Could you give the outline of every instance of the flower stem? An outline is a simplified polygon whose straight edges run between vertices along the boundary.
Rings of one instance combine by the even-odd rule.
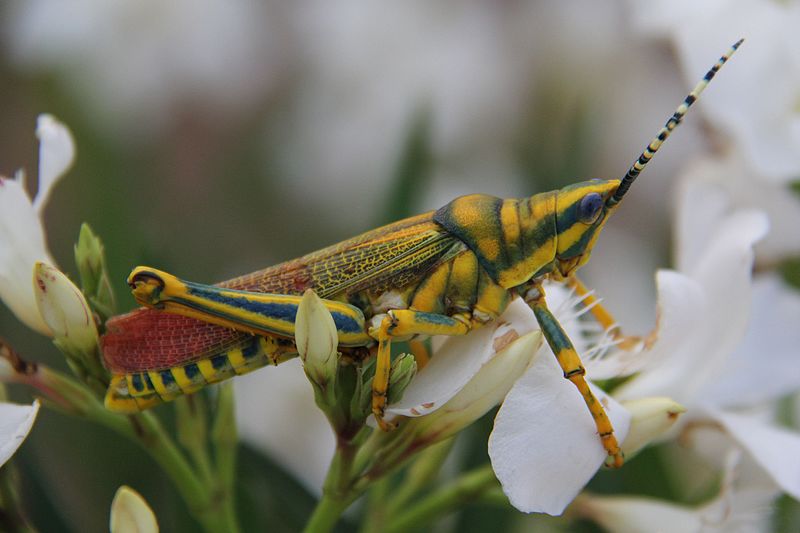
[[[341,515],[351,502],[351,500],[340,499],[324,493],[304,530],[305,533],[326,533],[332,530]]]
[[[359,496],[363,493],[363,489],[356,489],[353,485],[353,466],[358,446],[351,440],[340,438],[326,478],[323,489],[323,494],[304,530],[307,533],[325,533],[331,531],[344,510]]]
[[[427,496],[421,501],[404,512],[393,517],[385,530],[389,533],[398,533],[414,529],[429,522],[435,518],[452,510],[464,503],[477,497],[497,483],[494,473],[488,464],[461,476],[451,483]]]

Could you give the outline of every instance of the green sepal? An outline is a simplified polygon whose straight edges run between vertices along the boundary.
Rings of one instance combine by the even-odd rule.
[[[90,352],[79,352],[64,338],[58,338],[51,340],[57,349],[64,355],[69,367],[76,376],[93,390],[102,396],[106,390],[110,381],[108,372],[101,362],[99,348],[96,348]]]
[[[83,223],[80,230],[78,241],[74,248],[75,259],[81,281],[81,289],[90,304],[102,323],[111,316],[115,314],[115,300],[107,269],[103,244],[99,238],[95,235],[87,223]]]

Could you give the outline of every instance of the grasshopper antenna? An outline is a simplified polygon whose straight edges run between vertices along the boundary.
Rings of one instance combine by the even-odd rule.
[[[719,70],[737,50],[745,39],[740,39],[723,55],[719,59],[703,78],[686,97],[658,133],[628,170],[614,194],[607,202],[608,207],[612,207],[620,201],[635,180],[675,128],[679,125],[691,106],[711,81]]]

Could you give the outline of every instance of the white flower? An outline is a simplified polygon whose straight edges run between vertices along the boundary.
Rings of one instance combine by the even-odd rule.
[[[682,174],[685,181],[700,181],[707,182],[724,191],[733,207],[752,207],[760,209],[768,213],[770,224],[770,232],[756,245],[757,263],[771,266],[778,260],[800,253],[800,239],[797,232],[800,227],[800,197],[785,184],[753,179],[754,172],[740,153],[731,147],[722,157],[705,157],[691,162]],[[703,243],[696,242],[699,247]]]
[[[37,136],[40,141],[38,190],[33,200],[28,196],[23,172],[18,172],[14,179],[0,178],[0,297],[22,322],[39,332],[50,336],[51,332],[40,316],[36,306],[31,282],[33,265],[37,262],[55,264],[47,248],[42,223],[42,214],[52,188],[70,167],[74,158],[75,148],[70,132],[65,126],[50,115],[40,115],[37,124]]]
[[[145,500],[138,492],[123,484],[117,491],[112,502],[109,523],[111,533],[158,533],[159,527],[154,513]]]
[[[583,495],[575,502],[574,509],[580,516],[593,520],[608,530],[617,533],[634,533],[656,530],[666,533],[706,533],[736,531],[767,531],[772,504],[777,494],[772,487],[748,487],[736,482],[736,452],[726,457],[726,471],[720,491],[713,499],[699,506],[687,506],[650,498],[630,496],[605,496]]]
[[[0,466],[6,463],[17,450],[29,433],[39,410],[39,401],[35,400],[32,405],[22,405],[0,402]],[[6,371],[4,367],[3,372]]]
[[[563,378],[563,372],[548,347],[543,346],[536,353],[527,371],[514,381],[499,410],[489,444],[489,453],[495,472],[512,504],[523,512],[543,512],[559,515],[601,466],[607,456],[598,436],[595,424],[580,395],[572,384]],[[444,405],[464,387],[473,387],[480,382],[482,372],[493,360],[495,342],[507,335],[520,335],[539,329],[531,310],[520,300],[516,300],[496,323],[461,337],[448,338],[429,364],[410,385],[399,405],[390,406],[389,412],[409,416],[424,415]],[[575,330],[577,323],[560,302],[568,297],[568,292],[551,284],[547,289],[549,304],[576,343],[578,350],[585,353],[582,335]],[[594,392],[605,407],[615,429],[617,438],[622,442],[628,431],[630,414],[617,403],[592,385]]]
[[[778,427],[769,420],[748,411],[789,392],[800,390],[800,371],[796,363],[796,347],[800,341],[797,319],[800,314],[800,297],[773,278],[752,279],[753,247],[766,233],[768,224],[765,214],[756,211],[730,210],[726,197],[719,189],[706,183],[688,182],[685,186],[678,222],[677,271],[660,271],[657,276],[659,308],[659,321],[653,345],[629,361],[619,357],[611,374],[639,372],[614,392],[615,397],[622,400],[657,394],[672,397],[689,409],[678,428],[705,426],[722,428],[729,439],[748,452],[750,456],[785,492],[800,498],[800,435]]]
[[[702,110],[719,131],[733,136],[737,145],[761,176],[784,184],[800,176],[800,51],[797,45],[796,30],[800,23],[800,5],[797,1],[777,2],[770,0],[718,0],[699,3],[688,0],[657,0],[649,2],[632,2],[634,12],[633,23],[636,28],[650,35],[659,32],[673,40],[686,75],[693,81],[706,67],[712,56],[742,37],[748,39],[732,65],[720,76],[725,79],[711,87],[703,101]]]

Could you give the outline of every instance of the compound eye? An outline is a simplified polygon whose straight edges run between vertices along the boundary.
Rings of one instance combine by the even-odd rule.
[[[603,205],[603,201],[601,195],[595,191],[584,196],[581,200],[578,209],[578,216],[580,221],[586,224],[593,224],[597,219],[601,212]]]

